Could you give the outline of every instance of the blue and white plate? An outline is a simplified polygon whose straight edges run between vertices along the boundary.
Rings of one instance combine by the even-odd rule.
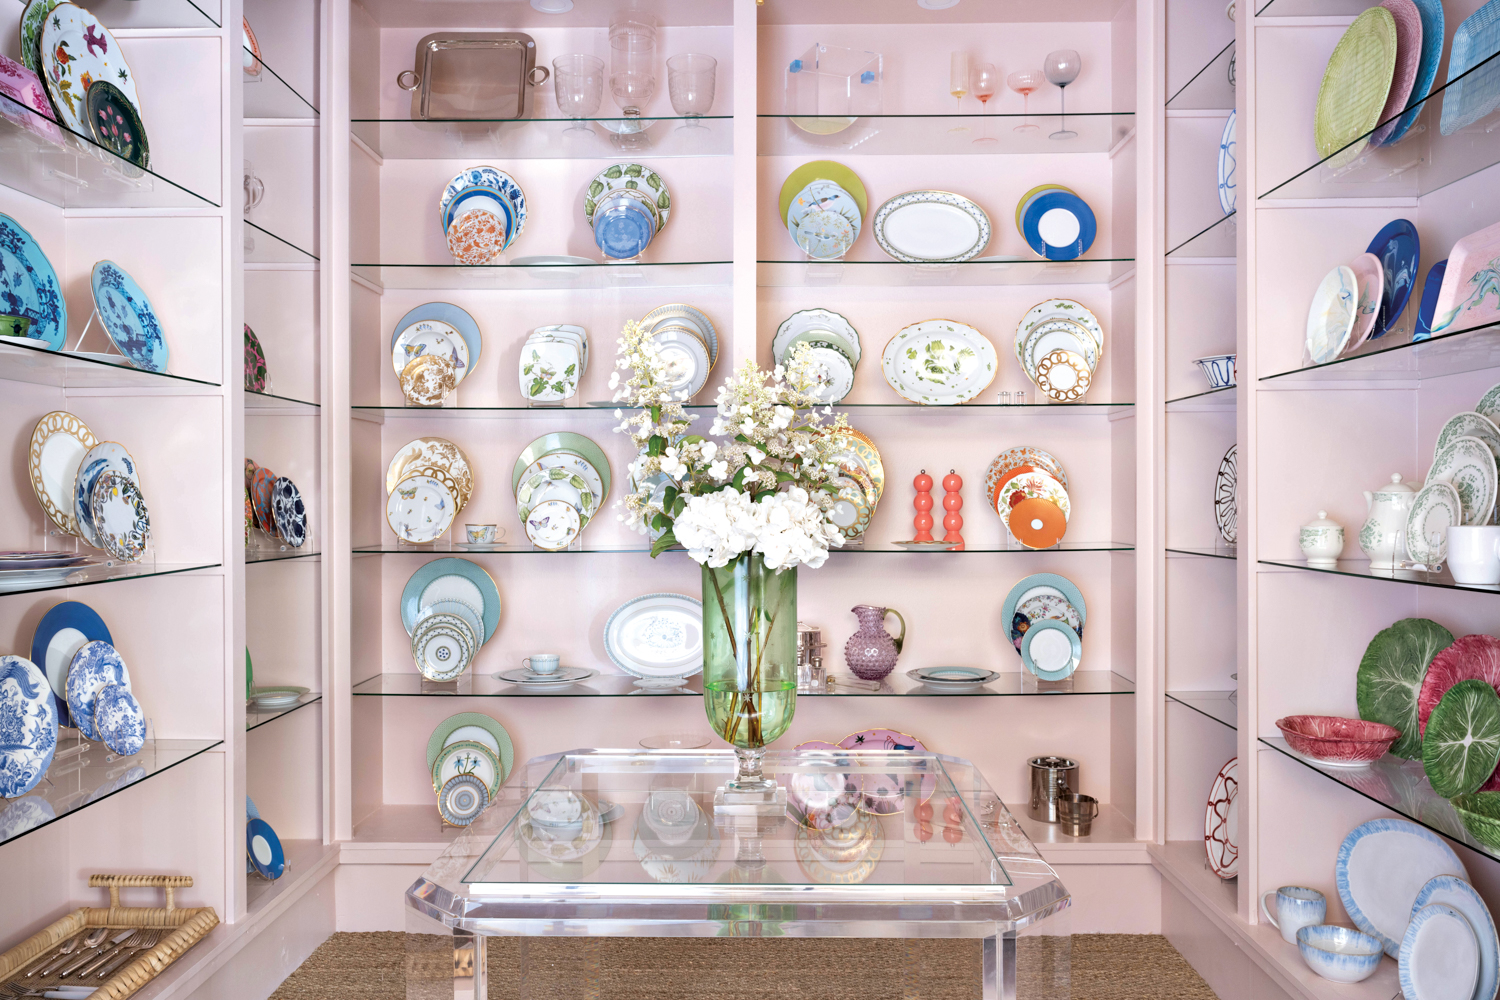
[[[467,559],[448,557],[427,562],[415,572],[404,587],[401,599],[400,611],[403,624],[410,635],[421,617],[420,610],[444,600],[461,600],[480,611],[484,628],[482,642],[491,638],[497,628],[501,611],[501,599],[494,581],[481,567]]]
[[[1093,211],[1084,200],[1067,191],[1050,190],[1032,199],[1027,205],[1022,216],[1022,233],[1029,247],[1037,254],[1049,260],[1073,260],[1082,256],[1092,245],[1097,233],[1097,224]]]
[[[1474,929],[1463,914],[1452,907],[1438,902],[1415,909],[1404,934],[1398,957],[1401,992],[1404,1000],[1471,1000],[1481,970],[1479,944]]]
[[[1370,243],[1366,250],[1380,259],[1385,276],[1381,301],[1374,329],[1370,339],[1379,338],[1395,326],[1407,305],[1419,273],[1420,251],[1420,238],[1414,225],[1405,219],[1396,219],[1384,226]]]
[[[159,373],[167,371],[169,351],[160,322],[144,292],[136,282],[114,262],[105,260],[95,264],[92,272],[91,285],[95,306],[106,333],[114,345],[136,368]]]
[[[1449,875],[1442,875],[1431,880],[1422,887],[1413,904],[1413,914],[1429,904],[1440,903],[1449,906],[1463,914],[1474,932],[1479,946],[1479,970],[1477,984],[1471,1000],[1495,1000],[1500,990],[1500,938],[1497,934],[1496,926],[1488,907],[1475,888],[1465,880]]]
[[[94,641],[84,645],[75,656],[68,673],[68,705],[74,724],[85,738],[95,742],[100,739],[94,724],[94,713],[99,692],[107,685],[114,684],[129,688],[130,682],[128,670],[122,658],[110,643]]]
[[[1066,679],[1077,670],[1081,657],[1081,641],[1077,633],[1063,621],[1047,618],[1031,622],[1022,640],[1021,651],[1023,662],[1030,671],[1041,680],[1058,681]]]
[[[1446,87],[1443,97],[1440,130],[1442,135],[1449,135],[1485,118],[1500,105],[1500,60],[1490,60],[1500,49],[1500,0],[1490,0],[1457,27],[1450,44]]]
[[[1232,110],[1226,122],[1222,135],[1219,149],[1217,175],[1218,191],[1221,208],[1226,216],[1232,213],[1236,210],[1237,170],[1237,153],[1236,130],[1237,110]]]
[[[526,198],[520,185],[507,173],[491,166],[481,165],[464,169],[447,184],[440,200],[440,219],[444,221],[444,233],[450,219],[449,206],[467,189],[478,187],[487,188],[504,196],[512,208],[511,221],[505,246],[511,245],[524,228],[527,218]]]
[[[4,810],[0,810],[0,844],[30,830],[56,819],[56,809],[45,799],[40,796],[28,796],[12,801]]]
[[[1433,335],[1432,324],[1434,319],[1448,260],[1445,259],[1434,264],[1429,270],[1424,286],[1412,341],[1416,342],[1428,339]]]
[[[286,862],[281,842],[272,827],[262,819],[257,818],[247,821],[246,835],[247,855],[256,873],[269,880],[279,879],[286,869]]]
[[[593,218],[593,231],[596,244],[606,257],[618,260],[627,260],[637,256],[647,248],[655,233],[654,223],[644,205],[627,202],[596,213]]]
[[[0,214],[0,315],[18,315],[27,317],[32,321],[27,336],[41,341],[54,350],[63,348],[67,330],[67,316],[66,305],[56,273],[44,253],[26,229],[10,216]]]
[[[72,660],[83,645],[91,641],[113,642],[110,632],[100,616],[86,604],[71,601],[57,604],[43,615],[34,632],[31,647],[31,661],[44,671],[53,694],[60,726],[73,725],[67,707],[67,676]]]
[[[51,689],[43,672],[32,661],[16,656],[0,656],[0,797],[11,799],[23,796],[38,784],[52,762],[57,742],[58,718]]]
[[[858,203],[852,195],[834,181],[821,179],[809,183],[792,199],[787,212],[786,223],[789,230],[795,231],[807,214],[813,211],[828,211],[842,216],[849,221],[856,239],[862,226],[862,215]]]
[[[1384,126],[1372,136],[1372,143],[1379,145],[1392,145],[1399,142],[1405,137],[1427,105],[1423,103],[1430,94],[1442,56],[1445,34],[1444,13],[1441,0],[1415,0],[1421,22],[1422,44],[1416,79],[1408,100],[1408,108],[1395,123]]]
[[[1335,862],[1335,877],[1339,896],[1351,920],[1358,928],[1380,940],[1387,955],[1397,958],[1416,898],[1428,881],[1449,874],[1468,881],[1466,867],[1442,837],[1412,822],[1398,819],[1375,819],[1354,828],[1341,843]]]
[[[104,472],[109,471],[124,475],[139,486],[137,467],[134,460],[121,444],[113,442],[101,442],[86,453],[80,463],[74,494],[74,514],[82,539],[94,548],[104,548],[94,524],[92,502],[94,487]]]
[[[295,548],[300,547],[307,541],[307,517],[303,499],[294,483],[286,477],[279,477],[273,485],[272,496],[273,514],[278,533],[287,544]]]
[[[402,332],[415,324],[427,321],[440,322],[458,331],[468,349],[468,370],[472,372],[478,363],[481,350],[481,336],[477,323],[470,314],[458,306],[444,302],[428,302],[413,308],[396,323],[391,338],[391,351],[394,352]]]
[[[94,724],[96,732],[109,749],[122,756],[129,756],[139,752],[143,748],[146,734],[146,725],[143,710],[129,688],[118,684],[106,684],[98,693],[95,701]]]

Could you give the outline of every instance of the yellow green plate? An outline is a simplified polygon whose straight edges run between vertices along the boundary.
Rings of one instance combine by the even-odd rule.
[[[779,199],[781,223],[785,226],[788,212],[793,199],[806,185],[816,180],[829,180],[839,185],[853,197],[859,208],[862,217],[868,215],[868,202],[866,190],[857,175],[848,167],[835,161],[824,160],[805,163],[791,172],[782,186]]]
[[[1049,190],[1061,190],[1076,196],[1076,192],[1066,186],[1058,184],[1041,184],[1027,191],[1017,203],[1015,213],[1015,222],[1018,233],[1025,235],[1022,223],[1022,215],[1028,202],[1035,196]]]
[[[1394,18],[1387,8],[1374,6],[1359,15],[1340,39],[1328,61],[1319,91],[1314,124],[1314,138],[1320,157],[1328,157],[1366,135],[1378,125],[1394,75],[1397,51],[1397,35]],[[1366,144],[1345,151],[1345,158],[1353,158]]]

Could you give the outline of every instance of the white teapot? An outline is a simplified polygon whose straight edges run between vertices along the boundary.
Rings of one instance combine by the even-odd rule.
[[[1401,473],[1392,474],[1390,482],[1375,491],[1365,491],[1368,518],[1359,531],[1359,546],[1369,559],[1372,569],[1394,569],[1398,560],[1405,557],[1403,541],[1408,515],[1413,507],[1416,491],[1402,481]]]

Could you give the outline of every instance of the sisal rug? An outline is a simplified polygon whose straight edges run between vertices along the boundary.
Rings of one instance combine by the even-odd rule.
[[[900,940],[538,938],[522,943],[510,938],[489,940],[489,1000],[688,1000],[980,1000],[978,941]],[[1159,935],[1077,935],[1067,938],[1023,938],[1018,952],[1018,1000],[1215,1000],[1215,995],[1170,944]],[[452,1000],[451,950],[446,938],[389,933],[335,933],[272,994],[274,1000]],[[412,991],[407,991],[407,968],[412,972]]]

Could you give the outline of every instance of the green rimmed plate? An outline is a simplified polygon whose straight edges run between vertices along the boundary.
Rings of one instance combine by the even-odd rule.
[[[512,481],[513,493],[519,488],[523,473],[535,462],[547,455],[559,452],[568,452],[579,456],[592,465],[602,479],[603,489],[600,499],[601,504],[610,491],[610,465],[602,449],[588,437],[572,432],[554,432],[540,437],[527,446],[519,455],[513,468]]]
[[[472,774],[485,783],[489,798],[494,798],[506,776],[506,769],[496,749],[490,746],[487,740],[450,739],[439,749],[432,766],[433,790],[439,792],[447,782],[460,774]]]
[[[1345,32],[1329,58],[1320,87],[1314,121],[1314,137],[1319,156],[1327,158],[1343,149],[1342,160],[1353,159],[1367,144],[1367,140],[1351,145],[1378,125],[1394,76],[1397,52],[1397,33],[1393,14],[1384,7],[1374,6],[1361,13]]]
[[[482,713],[469,712],[456,714],[446,719],[435,728],[429,739],[426,755],[428,771],[432,771],[440,752],[445,745],[463,740],[474,740],[489,746],[491,739],[499,756],[504,773],[502,782],[507,779],[512,770],[514,762],[514,747],[508,732],[498,721]]]
[[[809,184],[816,180],[827,180],[832,181],[853,197],[859,208],[861,217],[868,216],[868,198],[865,187],[856,174],[849,167],[832,160],[819,160],[806,163],[794,169],[785,180],[779,194],[779,218],[784,226],[793,198]]]
[[[481,567],[469,560],[455,557],[444,557],[425,563],[408,580],[403,590],[400,606],[402,622],[409,635],[413,632],[419,620],[419,611],[425,595],[428,605],[447,599],[467,599],[472,607],[475,594],[483,600],[480,609],[485,633],[481,641],[488,641],[497,629],[501,610],[501,599],[493,579]],[[427,593],[432,584],[445,577],[456,577],[461,581],[451,594],[443,587],[435,588],[432,594]]]

